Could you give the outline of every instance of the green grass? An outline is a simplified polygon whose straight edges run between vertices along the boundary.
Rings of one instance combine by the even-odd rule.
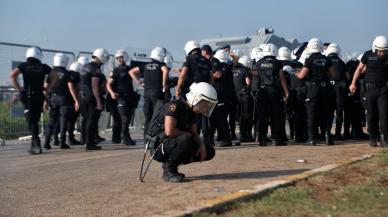
[[[193,215],[199,217],[208,216],[247,217],[254,216],[279,217],[322,216],[326,217],[330,216],[349,217],[384,217],[388,216],[388,150],[385,150],[370,159],[340,168],[330,172],[320,174],[304,181],[300,181],[294,186],[278,189],[268,195],[261,198],[255,198],[247,202],[237,202],[227,207],[218,213],[197,213]]]

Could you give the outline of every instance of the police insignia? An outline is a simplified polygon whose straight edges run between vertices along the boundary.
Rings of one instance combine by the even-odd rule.
[[[171,112],[175,112],[176,110],[176,104],[171,104],[168,109],[170,113]]]

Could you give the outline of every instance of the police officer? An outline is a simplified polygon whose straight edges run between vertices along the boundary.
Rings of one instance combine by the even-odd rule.
[[[97,127],[98,123],[98,111],[102,111],[103,107],[100,93],[99,84],[100,77],[101,71],[101,66],[108,61],[109,57],[108,51],[102,48],[97,48],[93,53],[91,62],[84,65],[81,71],[80,107],[80,111],[82,116],[81,139],[81,143],[86,144],[86,150],[100,150],[102,146],[97,146],[94,140]]]
[[[75,139],[74,132],[76,122],[79,115],[79,108],[75,108],[75,102],[73,98],[72,99],[72,103],[70,104],[71,106],[68,117],[68,123],[67,127],[68,135],[68,140],[71,146],[72,145],[80,145],[81,143]],[[82,68],[81,64],[77,62],[74,62],[70,65],[69,70],[70,74],[72,83],[73,83],[75,93],[77,98],[79,97],[80,83],[80,76],[79,72],[80,72]]]
[[[71,147],[66,144],[66,135],[69,115],[72,109],[74,102],[74,107],[77,111],[79,106],[74,86],[70,72],[65,69],[68,64],[69,58],[65,54],[61,53],[57,53],[53,59],[54,70],[58,76],[54,79],[47,79],[48,93],[48,97],[49,101],[48,105],[49,109],[49,121],[46,130],[45,141],[44,148],[51,149],[50,142],[52,134],[56,127],[59,121],[60,137],[60,149],[68,149]]]
[[[257,62],[257,67],[259,78],[259,84],[261,89],[259,93],[260,102],[259,109],[260,120],[259,129],[259,139],[260,145],[265,146],[266,144],[266,136],[268,125],[267,119],[270,118],[271,128],[271,133],[275,139],[275,145],[287,145],[281,135],[281,117],[278,115],[282,113],[282,105],[288,96],[288,89],[282,68],[282,65],[280,61],[276,59],[278,48],[273,44],[269,43],[264,45],[262,48],[263,58]],[[284,100],[282,96],[282,88],[284,92]]]
[[[319,118],[320,116],[322,119],[322,127],[321,129],[325,131],[325,139],[327,145],[334,145],[333,139],[330,133],[331,124],[329,116],[329,101],[328,96],[332,90],[329,84],[329,78],[334,74],[333,71],[332,62],[325,56],[321,53],[323,50],[323,43],[317,38],[313,38],[308,42],[306,50],[311,54],[305,61],[304,65],[301,71],[295,74],[300,80],[305,78],[307,90],[306,104],[308,127],[308,133],[309,141],[305,145],[316,145],[315,135]]]
[[[288,120],[290,132],[290,136],[292,140],[294,136],[294,128],[292,119],[294,118],[290,108],[289,104],[284,104],[284,110],[282,120],[281,128],[281,132],[282,136],[285,141],[289,141],[288,140],[286,132],[285,125],[286,120]],[[289,48],[285,47],[280,47],[278,51],[278,55],[277,59],[281,62],[283,66],[291,66],[291,52]],[[286,71],[283,70],[285,80],[286,80],[288,89],[291,86],[290,73]]]
[[[351,94],[349,91],[345,100],[344,113],[344,139],[354,138],[357,139],[367,139],[370,137],[363,132],[363,120],[365,116],[365,112],[362,98],[360,89],[363,84],[362,81],[365,74],[362,74],[358,80],[356,84],[356,90],[354,94]],[[355,72],[360,61],[356,59],[350,59],[346,64],[346,70],[347,86],[350,86]],[[350,125],[353,128],[350,132]]]
[[[143,105],[145,119],[144,128],[144,132],[147,132],[148,126],[158,100],[163,100],[165,97],[166,90],[168,90],[168,85],[169,71],[164,62],[164,59],[166,55],[166,49],[159,47],[155,47],[151,52],[150,57],[152,61],[141,66],[136,67],[130,70],[129,73],[133,80],[137,82],[140,85],[144,86],[144,107]],[[139,78],[139,74],[144,74],[144,84]]]
[[[42,112],[44,99],[44,81],[46,76],[55,77],[55,74],[48,65],[42,63],[43,56],[40,48],[36,47],[32,47],[27,49],[26,56],[26,62],[21,63],[17,67],[13,69],[10,75],[11,82],[14,87],[20,94],[21,100],[24,106],[24,112],[26,119],[28,123],[28,127],[32,135],[31,146],[29,150],[29,154],[38,154],[42,153],[39,135],[39,128],[38,124]],[[23,86],[19,86],[18,77],[21,73],[23,77]]]
[[[97,144],[98,143],[105,141],[105,138],[101,137],[99,134],[99,127],[98,122],[100,118],[102,113],[106,108],[106,99],[107,91],[106,89],[107,79],[104,73],[100,73],[99,76],[99,80],[98,84],[101,102],[102,104],[102,110],[97,110],[97,125],[95,129],[95,133],[94,140]]]
[[[340,46],[335,43],[330,43],[325,52],[333,64],[335,74],[331,77],[330,82],[334,88],[335,100],[333,108],[335,109],[336,113],[336,119],[335,140],[344,140],[341,134],[343,121],[343,116],[345,100],[348,92],[346,82],[346,66],[339,56],[340,54]],[[331,121],[334,114],[332,110],[330,114]]]
[[[251,74],[249,68],[250,64],[250,60],[247,56],[243,56],[239,58],[238,63],[234,65],[232,70],[233,72],[233,79],[235,90],[236,95],[240,106],[239,122],[240,130],[240,142],[249,142],[253,141],[252,132],[251,134],[252,128],[253,104],[253,99],[250,93],[251,79]]]
[[[253,98],[253,124],[254,136],[253,136],[256,141],[259,141],[258,135],[259,129],[259,112],[258,114],[259,108],[258,110],[259,104],[259,77],[257,71],[257,63],[262,57],[262,52],[261,48],[257,47],[256,47],[252,49],[250,56],[252,62],[250,67],[252,76],[251,87],[251,94]]]
[[[304,79],[300,79],[296,77],[295,73],[300,71],[304,65],[297,60],[293,60],[289,66],[284,66],[282,70],[289,73],[291,82],[288,103],[289,106],[293,115],[291,121],[295,122],[291,125],[294,126],[294,143],[303,143],[307,141],[307,129],[305,101],[306,97],[306,89]]]
[[[126,51],[121,49],[116,52],[115,57],[117,67],[113,70],[112,75],[109,79],[107,85],[107,89],[109,93],[110,97],[118,102],[117,107],[120,117],[122,125],[121,128],[122,132],[121,133],[124,145],[135,145],[136,143],[131,137],[129,131],[129,126],[131,122],[133,109],[134,109],[132,105],[135,100],[135,95],[133,87],[132,79],[128,72],[129,72],[130,68],[127,64],[129,57]]]
[[[384,36],[377,36],[373,42],[372,50],[364,53],[353,77],[352,83],[349,87],[351,93],[355,93],[356,89],[356,83],[361,74],[365,72],[365,81],[366,93],[365,93],[368,110],[368,114],[367,119],[368,123],[369,141],[371,147],[376,147],[378,138],[380,135],[380,147],[388,147],[388,80],[388,39]],[[363,70],[366,69],[366,72]]]
[[[231,81],[230,76],[233,80],[233,74],[231,69],[231,65],[228,64],[229,57],[228,53],[224,50],[218,50],[213,57],[217,58],[220,62],[219,69],[213,73],[213,78],[214,80],[213,85],[217,93],[218,98],[218,102],[215,108],[214,113],[210,118],[210,134],[211,140],[213,140],[216,128],[221,139],[220,147],[232,146],[232,140],[228,123],[227,118],[228,113],[229,105],[232,101],[232,95],[227,90],[230,86],[229,82]]]
[[[167,182],[180,182],[185,178],[184,174],[178,172],[178,166],[181,164],[188,164],[194,162],[207,161],[212,159],[215,155],[215,151],[213,147],[202,143],[197,131],[196,120],[196,113],[201,113],[209,118],[217,101],[217,95],[215,90],[210,84],[203,82],[193,83],[190,88],[190,92],[186,95],[187,101],[183,98],[171,101],[163,107],[163,113],[157,119],[160,132],[158,142],[155,146],[155,160],[162,162],[163,174],[163,180]]]
[[[186,54],[186,59],[182,67],[181,72],[179,75],[178,81],[175,93],[176,97],[184,96],[188,92],[188,88],[192,83],[205,82],[210,83],[212,79],[211,74],[214,68],[217,68],[218,62],[212,55],[212,50],[210,46],[204,45],[202,51],[197,41],[188,41],[185,45],[184,49]],[[214,141],[209,132],[209,118],[204,116],[201,114],[197,114],[197,120],[198,132],[202,131],[204,141],[206,145],[214,145]]]

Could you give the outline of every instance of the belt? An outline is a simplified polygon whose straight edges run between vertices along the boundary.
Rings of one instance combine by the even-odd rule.
[[[386,86],[386,83],[384,82],[367,82],[369,81],[365,82],[365,87],[369,88],[372,87],[381,87]]]
[[[323,81],[319,82],[305,82],[306,87],[310,87],[314,86],[319,85],[323,87],[325,87],[329,84],[327,82]]]

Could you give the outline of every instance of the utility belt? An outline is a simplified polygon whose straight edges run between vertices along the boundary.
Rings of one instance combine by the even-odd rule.
[[[238,95],[243,96],[250,95],[250,88],[244,88],[242,89],[241,89],[235,93]]]
[[[262,89],[267,88],[277,88],[280,86],[277,84],[260,84],[259,87],[260,88]]]
[[[332,80],[334,81],[330,81],[330,84],[334,86],[345,87],[346,87],[346,81],[342,80],[343,81],[336,81]]]
[[[299,86],[297,87],[291,87],[290,90],[293,91],[299,92],[306,91],[306,86]]]
[[[306,87],[309,88],[317,86],[326,87],[330,84],[329,83],[325,81],[313,81],[311,82],[305,82]]]
[[[365,85],[366,88],[382,87],[388,86],[388,84],[387,86],[388,82],[373,82],[365,81],[364,85]]]

